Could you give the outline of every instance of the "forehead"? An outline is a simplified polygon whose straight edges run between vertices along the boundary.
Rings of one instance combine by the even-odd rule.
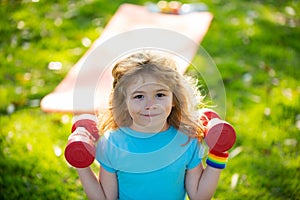
[[[170,88],[165,84],[161,82],[159,79],[149,75],[138,75],[132,78],[134,79],[130,81],[126,91],[127,94],[130,94],[136,91],[140,91],[155,90],[168,90],[169,92]]]

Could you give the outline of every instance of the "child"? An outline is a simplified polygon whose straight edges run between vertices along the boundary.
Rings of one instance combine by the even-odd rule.
[[[94,174],[90,167],[77,169],[82,184],[89,199],[147,199],[151,200],[158,199],[183,200],[187,196],[191,199],[210,199],[213,195],[217,186],[222,167],[207,162],[207,168],[203,167],[201,161],[203,157],[203,146],[200,142],[204,135],[204,128],[197,115],[197,106],[194,91],[182,75],[177,72],[175,62],[170,58],[149,52],[141,52],[132,55],[120,61],[113,67],[112,74],[114,79],[108,116],[100,122],[100,133],[105,133],[98,142],[96,156],[101,166],[98,179]]]

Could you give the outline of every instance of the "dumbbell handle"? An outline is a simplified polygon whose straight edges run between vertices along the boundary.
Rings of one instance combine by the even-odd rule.
[[[80,120],[79,120],[74,123],[73,124],[71,130],[72,134],[77,128],[84,127],[86,129],[88,134],[96,141],[99,139],[99,130],[98,130],[96,122],[91,120],[86,119],[82,119]]]
[[[82,127],[86,128],[89,133],[97,140],[99,139],[99,131],[97,127],[97,119],[95,115],[87,114],[80,114],[82,115],[75,116],[73,120],[73,124],[71,129],[71,133],[73,133],[76,129],[78,127]]]

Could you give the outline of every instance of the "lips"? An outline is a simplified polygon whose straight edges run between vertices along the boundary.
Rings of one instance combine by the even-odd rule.
[[[141,114],[142,116],[147,117],[155,117],[161,114]]]

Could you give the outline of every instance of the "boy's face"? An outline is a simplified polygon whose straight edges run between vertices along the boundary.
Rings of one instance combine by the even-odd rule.
[[[172,99],[173,99],[173,95],[169,88],[165,85],[160,83],[158,80],[151,76],[147,76],[138,76],[136,80],[132,82],[126,90],[127,95],[126,100],[128,111],[132,118],[132,124],[130,127],[134,130],[142,132],[154,133],[166,130],[168,128],[167,119],[171,112],[173,104]]]

